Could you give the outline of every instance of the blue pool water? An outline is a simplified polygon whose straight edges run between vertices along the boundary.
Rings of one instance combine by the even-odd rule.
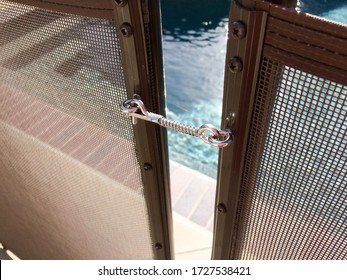
[[[167,96],[167,113],[169,117],[187,124],[198,126],[206,123],[210,123],[219,128],[222,105],[224,66],[228,15],[229,11],[230,0],[162,0],[164,64],[165,68]],[[206,144],[200,139],[182,134],[169,130],[168,133],[170,158],[209,176],[215,178],[217,173],[218,155],[218,149]],[[324,0],[303,0],[298,2],[298,10],[321,16],[329,19],[347,24],[347,0],[341,0],[330,1]]]

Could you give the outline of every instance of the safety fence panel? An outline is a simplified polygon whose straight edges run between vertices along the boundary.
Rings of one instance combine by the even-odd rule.
[[[0,199],[0,241],[20,258],[27,259],[150,259],[154,257],[149,220],[131,120],[122,114],[118,107],[128,97],[121,60],[122,53],[113,17],[96,18],[39,8],[29,5],[0,1]],[[112,6],[109,15],[113,15]]]

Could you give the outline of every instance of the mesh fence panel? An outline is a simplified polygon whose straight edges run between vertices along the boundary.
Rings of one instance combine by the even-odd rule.
[[[347,165],[346,161],[347,99],[347,90],[345,86],[291,67],[286,66],[263,56],[259,75],[244,169],[239,213],[240,217],[235,257],[243,259],[347,259],[347,190],[346,185]]]
[[[126,259],[133,258],[144,259],[153,257],[147,210],[144,197],[139,165],[137,159],[131,122],[118,109],[119,105],[127,96],[121,62],[121,51],[113,20],[88,18],[45,10],[0,0],[0,145],[0,241],[21,258],[36,259]]]

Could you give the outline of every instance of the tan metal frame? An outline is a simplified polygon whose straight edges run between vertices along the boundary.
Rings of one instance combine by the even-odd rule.
[[[247,30],[247,34],[245,38],[241,39],[235,39],[229,34],[226,59],[225,79],[222,120],[222,128],[231,128],[234,132],[234,137],[233,144],[229,147],[222,149],[219,155],[219,168],[216,199],[214,234],[212,257],[214,259],[228,259],[232,250],[233,236],[231,233],[235,231],[235,224],[240,183],[242,171],[242,164],[246,146],[248,129],[250,122],[252,103],[256,85],[256,79],[259,66],[261,50],[267,15],[264,12],[243,10],[234,1],[231,6],[231,10],[229,20],[229,30],[233,30],[231,24],[235,21],[241,21],[245,23]],[[232,73],[229,69],[229,58],[238,56],[243,61],[243,70],[238,73]]]
[[[161,45],[160,2],[156,1],[130,1],[124,6],[119,6],[114,3],[115,19],[122,49],[122,63],[125,74],[128,97],[130,98],[135,94],[139,94],[149,110],[161,114],[165,114],[164,99],[163,68]],[[172,215],[169,182],[168,157],[166,130],[143,121],[134,126],[135,137],[144,187],[145,195],[149,214],[154,253],[157,259],[173,259]],[[128,38],[121,34],[121,27],[124,23],[131,26],[131,34]]]

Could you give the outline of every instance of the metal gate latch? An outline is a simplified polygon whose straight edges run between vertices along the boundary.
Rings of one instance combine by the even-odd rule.
[[[154,113],[148,112],[144,104],[140,99],[136,98],[131,98],[124,101],[121,106],[121,110],[125,113],[132,118],[132,122],[134,125],[137,124],[137,119],[141,119],[147,121],[153,122],[161,126],[175,130],[179,132],[194,136],[199,137],[206,143],[215,146],[219,148],[223,148],[229,145],[232,141],[233,137],[232,132],[228,129],[223,130],[219,130],[210,124],[205,124],[199,127],[195,127],[183,124],[179,122],[168,119],[163,116]],[[210,132],[207,136],[205,132]]]

